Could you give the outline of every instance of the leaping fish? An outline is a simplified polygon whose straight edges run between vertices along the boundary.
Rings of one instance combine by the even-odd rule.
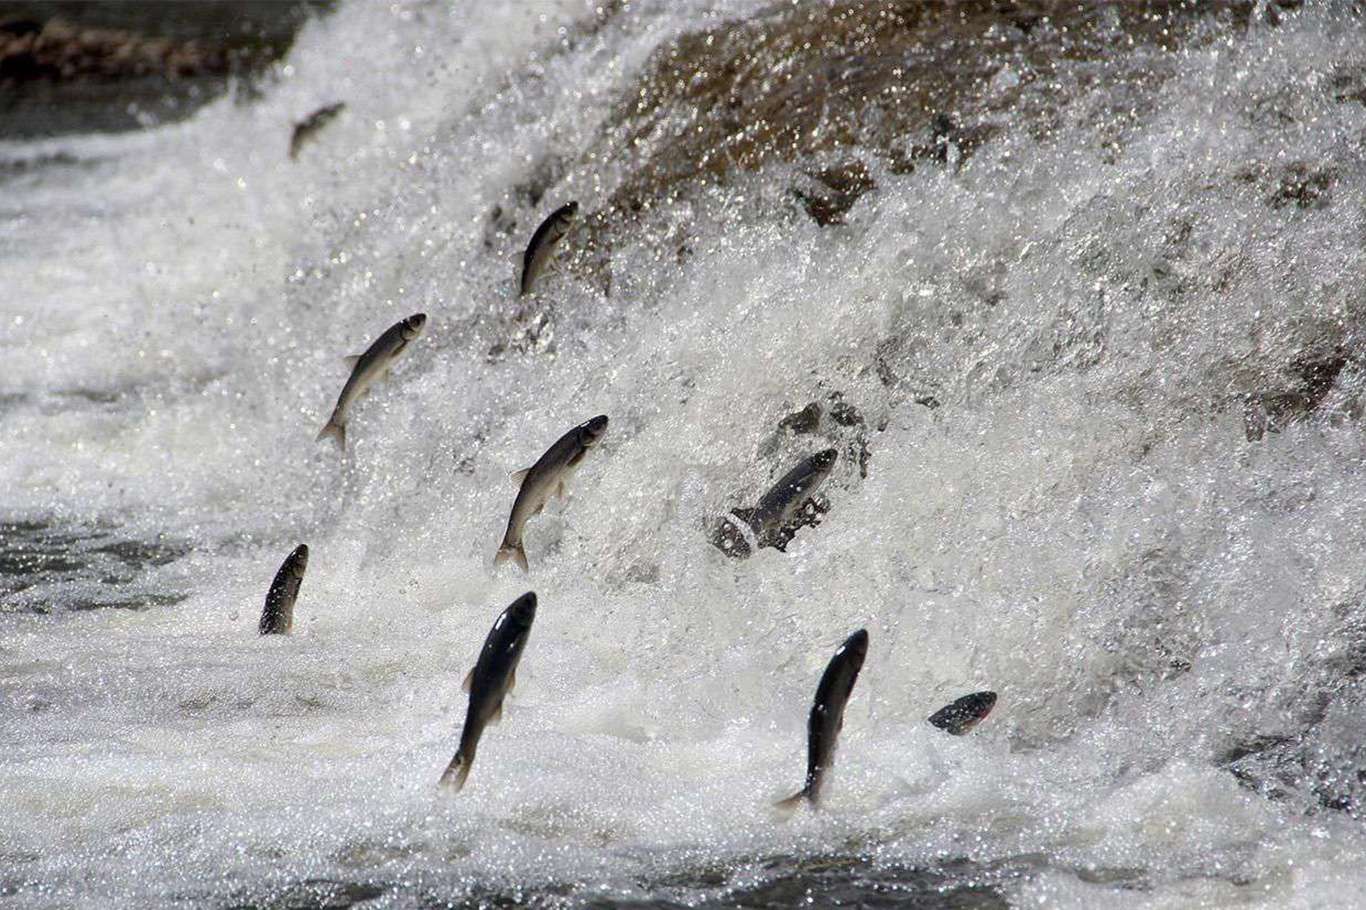
[[[504,699],[516,684],[516,670],[536,614],[537,598],[533,592],[527,592],[511,604],[499,617],[488,634],[475,666],[465,678],[461,687],[469,694],[469,702],[458,749],[440,778],[440,784],[459,791],[464,785],[475,757],[479,741],[486,726],[501,719]]]
[[[278,570],[268,592],[258,627],[260,634],[288,634],[292,628],[293,610],[308,563],[309,549],[306,544],[300,544],[284,561]]]
[[[573,226],[578,214],[578,201],[572,201],[557,209],[541,223],[532,236],[524,254],[519,287],[521,296],[529,293],[538,278],[550,264],[557,246]]]
[[[566,484],[591,448],[600,440],[608,425],[608,417],[599,415],[567,432],[548,449],[532,467],[513,473],[512,478],[520,487],[511,512],[503,540],[495,557],[495,566],[511,558],[526,572],[529,568],[522,542],[525,523],[530,518],[540,513],[552,494],[565,495]]]
[[[422,313],[417,313],[391,326],[362,354],[345,358],[351,367],[352,371],[341,392],[329,419],[317,436],[318,442],[329,436],[335,438],[340,449],[345,450],[345,430],[350,406],[365,393],[376,380],[386,375],[409,344],[422,333],[427,317]]]
[[[297,160],[299,152],[306,143],[345,109],[346,105],[342,102],[337,102],[316,110],[304,119],[296,124],[292,132],[289,150],[289,156],[291,160]]]
[[[781,549],[784,542],[784,532],[790,530],[794,523],[801,519],[801,511],[820,485],[828,478],[838,457],[837,449],[827,449],[809,456],[788,472],[763,496],[753,509],[735,509],[732,513],[752,529],[759,547],[775,546]]]
[[[827,772],[833,763],[838,737],[842,728],[845,708],[867,653],[868,633],[861,629],[850,636],[833,655],[820,680],[808,720],[808,756],[805,786],[792,796],[776,804],[781,809],[792,809],[804,800],[817,807]]]
[[[969,732],[988,715],[995,705],[997,698],[996,692],[982,691],[963,696],[936,712],[928,718],[929,723],[953,735],[962,736]]]

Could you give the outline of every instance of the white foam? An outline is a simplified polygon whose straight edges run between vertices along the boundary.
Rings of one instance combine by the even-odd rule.
[[[960,173],[883,174],[840,229],[820,230],[792,206],[782,165],[663,214],[690,230],[695,254],[680,263],[648,235],[613,252],[630,292],[611,295],[572,275],[554,278],[556,353],[490,360],[470,329],[476,315],[512,311],[513,246],[484,248],[485,218],[549,151],[567,162],[540,208],[518,208],[518,235],[560,199],[598,208],[621,176],[619,163],[582,157],[648,53],[669,35],[753,5],[637,4],[565,49],[555,31],[591,14],[583,2],[550,4],[349,4],[306,28],[279,79],[252,105],[219,100],[185,123],[134,136],[69,138],[41,145],[100,160],[87,171],[25,178],[3,202],[0,323],[7,507],[106,520],[189,542],[191,555],[148,573],[192,593],[176,606],[45,619],[0,614],[5,752],[0,757],[0,866],[24,905],[102,906],[249,893],[305,878],[372,879],[445,894],[464,883],[597,885],[628,895],[642,880],[718,858],[855,849],[913,864],[1044,855],[1046,866],[1009,887],[1026,906],[1327,905],[1363,889],[1362,834],[1346,820],[1255,796],[1212,762],[1230,742],[1283,728],[1341,620],[1334,607],[1360,611],[1364,445],[1351,409],[1363,382],[1349,365],[1315,419],[1246,444],[1236,394],[1272,380],[1288,352],[1338,325],[1354,351],[1361,312],[1365,110],[1320,88],[1333,67],[1364,64],[1360,21],[1311,8],[1274,30],[1181,52],[1154,113],[1126,131],[1119,161],[1105,164],[1083,119],[1042,143],[1010,129]],[[786,468],[757,456],[778,418],[837,389],[866,416],[872,455],[866,481],[842,457],[823,526],[740,564],[707,545],[709,524]],[[486,734],[466,792],[449,799],[434,788],[464,716],[459,684],[497,612],[529,586],[541,603],[507,719]],[[828,812],[779,824],[768,805],[801,783],[806,708],[828,654],[857,627],[869,628],[872,649],[849,711]],[[570,425],[606,412],[610,432],[577,476],[571,498],[529,525],[530,580],[489,568],[515,490],[509,480]],[[419,309],[432,318],[393,376],[355,410],[348,460],[313,439],[346,375],[339,359]],[[279,561],[301,540],[312,550],[291,638],[257,639],[260,603]],[[1266,179],[1237,175],[1290,160],[1335,171],[1329,208],[1268,207]],[[871,364],[889,334],[917,352],[905,362],[943,404],[934,411],[882,386]],[[960,693],[998,690],[997,711],[968,738],[943,737],[922,719]],[[338,98],[349,108],[293,165],[284,157],[290,123]],[[1143,893],[1085,880],[1082,870],[1136,870]],[[984,279],[1005,293],[992,305],[973,289]]]

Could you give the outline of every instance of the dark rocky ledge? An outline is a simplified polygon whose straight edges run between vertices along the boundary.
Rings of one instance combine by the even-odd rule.
[[[219,0],[215,2],[88,2],[81,0],[0,3],[0,139],[34,138],[76,131],[120,131],[178,119],[225,91],[234,76],[248,95],[256,77],[287,53],[300,26],[311,16],[331,8],[332,0]]]

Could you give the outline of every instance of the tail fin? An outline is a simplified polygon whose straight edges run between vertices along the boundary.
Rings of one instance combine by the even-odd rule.
[[[525,572],[529,571],[529,566],[523,546],[520,542],[514,545],[505,543],[501,545],[495,557],[494,564],[496,566],[507,560],[511,559]]]
[[[786,813],[790,813],[794,811],[801,805],[803,801],[810,801],[810,794],[808,789],[804,788],[789,797],[779,801],[774,804],[776,808]]]
[[[345,452],[345,425],[337,423],[330,419],[316,437],[316,441],[320,441],[330,436],[335,439],[340,450]]]
[[[444,787],[450,787],[456,792],[460,791],[464,786],[472,764],[472,756],[467,759],[462,750],[457,752],[441,776],[439,784]]]

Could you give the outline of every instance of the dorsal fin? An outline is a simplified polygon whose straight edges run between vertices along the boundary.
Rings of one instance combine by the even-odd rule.
[[[361,359],[361,355],[350,355],[343,358],[343,361],[348,368],[354,369]]]
[[[511,472],[510,477],[514,484],[521,484],[532,469],[528,468],[512,472]]]
[[[472,684],[474,673],[474,669],[471,669],[464,678],[462,682],[462,690],[467,693],[470,693],[472,689]]]

